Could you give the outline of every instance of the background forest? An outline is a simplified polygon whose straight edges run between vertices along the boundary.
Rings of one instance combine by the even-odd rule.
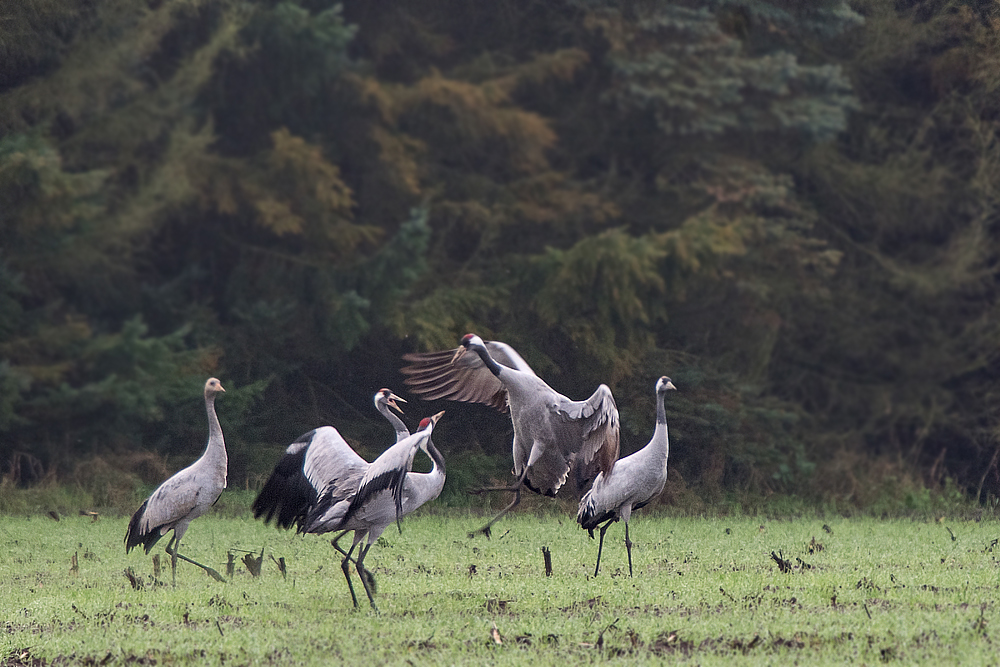
[[[1000,253],[1000,2],[989,0],[635,0],[436,0],[4,0],[0,25],[0,467],[5,487],[70,482],[92,490],[96,503],[112,503],[194,459],[206,437],[201,386],[213,374],[229,389],[217,404],[230,452],[230,486],[256,488],[289,441],[315,426],[332,423],[369,458],[392,440],[370,400],[385,385],[408,397],[399,371],[405,351],[452,348],[467,331],[511,343],[555,389],[579,399],[606,381],[623,415],[623,454],[644,445],[653,430],[653,382],[668,373],[679,389],[667,401],[672,450],[665,502],[693,508],[790,496],[842,508],[912,503],[941,492],[991,505],[1000,493],[998,257]],[[510,422],[480,406],[428,405],[410,396],[406,421],[448,408],[435,439],[449,460],[447,498],[457,503],[469,484],[508,475]]]

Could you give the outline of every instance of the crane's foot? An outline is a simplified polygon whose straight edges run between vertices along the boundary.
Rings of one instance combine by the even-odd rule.
[[[207,574],[217,581],[224,583],[226,583],[226,579],[218,572],[212,568],[208,567],[204,567]]]
[[[378,607],[375,604],[375,592],[369,588],[369,583],[367,577],[363,576],[361,578],[361,583],[365,586],[365,591],[368,595],[368,603],[372,605],[372,609],[377,615],[378,611]]]
[[[521,495],[521,489],[524,482],[524,477],[527,473],[527,467],[514,485],[506,487],[496,487],[471,490],[470,493],[475,493],[498,490],[505,491],[510,491],[515,494],[513,500],[500,512],[496,515],[483,527],[477,531],[469,534],[469,539],[480,533],[490,539],[491,534],[491,527],[511,510],[519,504]]]
[[[226,579],[216,570],[208,566],[202,564],[176,552],[176,548],[175,546],[174,551],[170,552],[171,556],[185,561],[201,568],[211,577],[217,581],[226,583]]]
[[[172,538],[164,550],[171,556],[172,574],[172,579],[174,587],[176,587],[176,560],[180,559],[197,566],[204,570],[210,576],[217,581],[226,583],[226,579],[218,572],[214,569],[178,553],[178,543]]]
[[[478,535],[484,535],[487,539],[491,539],[491,528],[489,524],[477,530],[469,532],[467,535],[469,539],[475,538]]]
[[[370,588],[373,593],[377,593],[377,586],[375,578],[372,572],[366,568],[364,572],[364,576],[366,579]]]

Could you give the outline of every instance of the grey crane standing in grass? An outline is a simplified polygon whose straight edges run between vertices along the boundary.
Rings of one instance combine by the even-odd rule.
[[[625,545],[627,550],[630,577],[633,571],[628,522],[633,510],[643,507],[660,494],[665,486],[669,445],[664,401],[667,391],[676,389],[669,377],[660,377],[655,385],[656,401],[656,422],[653,436],[647,445],[638,451],[619,460],[610,474],[602,473],[598,475],[590,489],[580,501],[577,520],[593,539],[593,530],[601,525],[599,547],[594,576],[598,574],[605,533],[611,523],[622,519],[625,524]]]
[[[179,544],[192,520],[206,513],[226,488],[228,459],[222,431],[214,406],[216,395],[225,391],[219,380],[213,377],[207,380],[203,391],[209,426],[209,437],[205,451],[200,458],[191,465],[178,472],[161,484],[132,516],[125,537],[126,554],[141,543],[147,555],[163,534],[172,530],[173,534],[165,550],[171,557],[172,581],[176,586],[176,565],[179,558],[198,566],[218,580],[225,581],[214,569],[196,562],[178,553]]]
[[[439,495],[445,480],[445,461],[430,439],[431,431],[444,412],[422,420],[418,432],[409,437],[401,420],[382,408],[384,403],[399,409],[392,400],[401,400],[385,388],[375,395],[376,405],[397,431],[397,442],[370,464],[355,452],[333,427],[326,426],[306,434],[290,446],[253,504],[254,515],[268,522],[277,513],[279,527],[288,528],[296,524],[298,532],[319,534],[340,531],[332,543],[343,556],[342,567],[354,605],[358,605],[349,570],[353,549],[368,535],[367,545],[362,547],[355,562],[370,602],[374,609],[374,579],[364,566],[364,557],[386,527]],[[409,471],[417,449],[423,449],[432,459],[433,467],[429,473],[416,473]],[[342,535],[354,530],[354,540],[351,548],[346,552],[337,544]]]
[[[619,415],[610,389],[603,384],[586,400],[574,401],[557,392],[537,376],[527,363],[508,345],[496,341],[486,343],[476,334],[466,334],[456,350],[408,354],[403,358],[411,364],[402,369],[408,385],[427,400],[442,399],[486,404],[503,412],[509,410],[514,430],[512,448],[515,482],[507,487],[477,489],[473,493],[497,490],[511,491],[515,494],[512,502],[478,531],[489,537],[491,526],[520,502],[522,485],[541,495],[555,496],[572,470],[580,493],[588,487],[599,472],[610,474],[619,454]]]

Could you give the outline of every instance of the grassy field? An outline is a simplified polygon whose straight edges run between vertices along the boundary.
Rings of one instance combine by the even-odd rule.
[[[997,664],[1000,528],[998,521],[924,521],[857,519],[664,518],[638,515],[631,524],[636,577],[629,579],[621,524],[609,529],[600,576],[592,577],[597,545],[570,517],[515,516],[498,523],[492,540],[465,537],[482,519],[459,511],[444,516],[425,514],[407,518],[401,535],[392,526],[369,554],[368,564],[377,576],[379,613],[353,606],[329,539],[281,532],[250,519],[210,515],[192,523],[182,552],[225,573],[228,552],[235,556],[235,571],[226,583],[215,582],[194,566],[179,563],[177,588],[170,587],[169,564],[154,579],[152,557],[122,549],[127,517],[0,517],[0,613],[5,632],[0,647],[0,665],[92,664],[435,664],[562,665],[594,662],[712,664],[879,664]],[[253,577],[241,558],[264,551],[261,576]],[[545,577],[541,547],[551,549],[553,574]],[[276,562],[283,558],[288,570],[283,577]],[[772,553],[791,566],[784,573]],[[137,583],[130,583],[125,568],[132,568]]]

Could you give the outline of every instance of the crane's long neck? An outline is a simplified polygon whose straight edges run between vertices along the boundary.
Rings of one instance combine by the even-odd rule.
[[[378,402],[378,410],[393,427],[395,431],[397,442],[409,436],[410,434],[404,422],[398,416],[391,412],[387,404],[383,402]]]
[[[493,359],[486,348],[480,345],[476,345],[472,347],[480,357],[489,370],[496,376],[499,377],[501,373],[502,366]]]
[[[666,391],[658,391],[656,394],[656,420],[654,433],[649,446],[661,452],[665,462],[668,455],[669,444],[668,441],[668,430],[664,403]]]
[[[443,477],[446,472],[445,460],[443,456],[430,439],[427,440],[427,454],[432,458],[433,467],[429,474],[437,474]]]
[[[223,434],[220,423],[217,416],[214,404],[215,400],[215,393],[208,393],[205,397],[206,409],[209,427],[209,435],[208,442],[204,456],[211,461],[222,470],[224,475],[228,465],[228,459]]]

